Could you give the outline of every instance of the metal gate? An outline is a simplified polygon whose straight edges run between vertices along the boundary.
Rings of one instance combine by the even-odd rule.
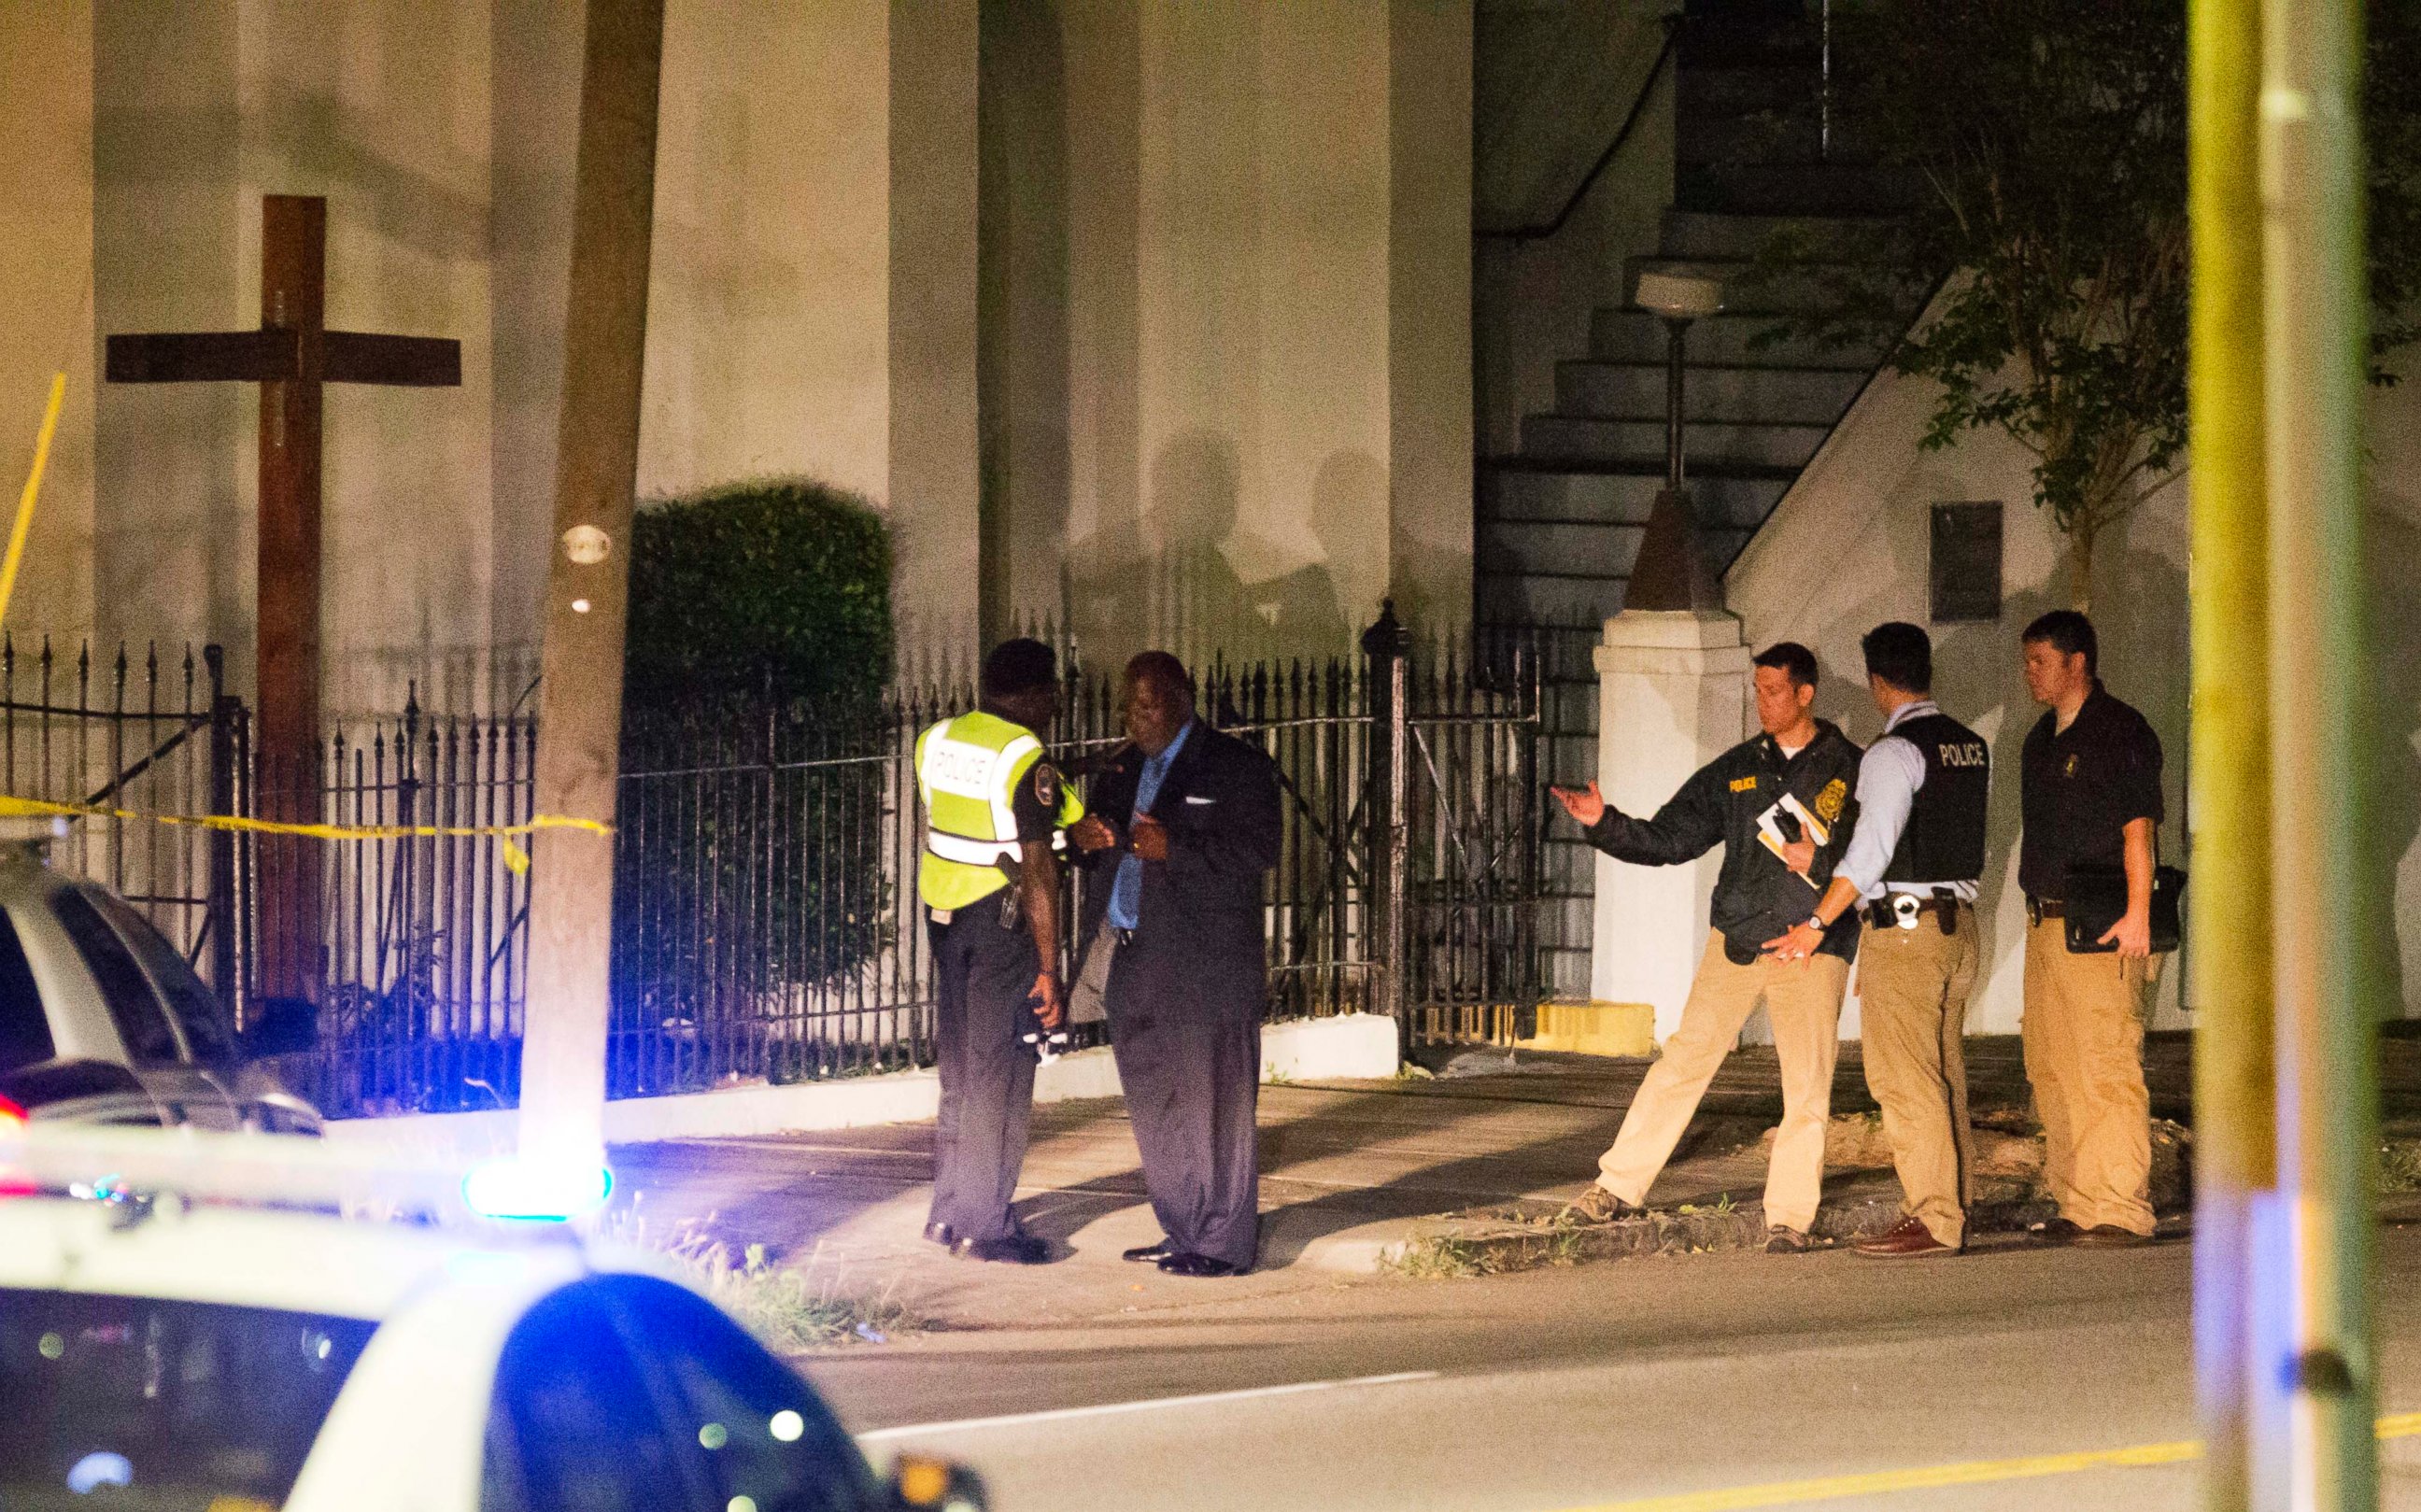
[[[1381,896],[1380,959],[1395,963],[1382,1007],[1398,1017],[1408,1043],[1505,1043],[1532,1033],[1546,982],[1540,935],[1543,815],[1539,766],[1542,726],[1539,653],[1535,639],[1520,631],[1484,633],[1466,645],[1416,648],[1389,610],[1364,636],[1372,687],[1373,763],[1368,851]]]

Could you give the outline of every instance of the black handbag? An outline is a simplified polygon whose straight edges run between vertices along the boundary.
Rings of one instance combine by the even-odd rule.
[[[2071,865],[2068,868],[2064,916],[2067,949],[2073,954],[2114,953],[2116,944],[2100,941],[2124,915],[2127,905],[2127,880],[2122,866]],[[2163,865],[2154,868],[2149,913],[2150,950],[2161,955],[2178,950],[2181,938],[2181,898],[2188,874],[2174,866]]]

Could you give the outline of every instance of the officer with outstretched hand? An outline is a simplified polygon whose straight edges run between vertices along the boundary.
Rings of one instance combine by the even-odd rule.
[[[1083,810],[1044,752],[1041,738],[1055,715],[1058,687],[1054,654],[1040,642],[1016,638],[996,647],[984,662],[979,708],[925,729],[916,741],[915,765],[927,825],[918,879],[937,974],[937,1053],[942,1090],[935,1146],[935,1184],[926,1238],[967,1257],[1023,1264],[1044,1263],[1049,1247],[1020,1227],[1009,1208],[1027,1143],[1036,1060],[1032,1025],[1047,1035],[1064,1022],[1064,993],[1057,974],[1061,930],[1058,849]]]
[[[1692,776],[1651,819],[1623,814],[1606,803],[1594,781],[1582,791],[1554,790],[1594,848],[1623,863],[1651,865],[1685,865],[1722,844],[1726,854],[1710,904],[1711,931],[1676,1030],[1634,1097],[1594,1185],[1564,1213],[1568,1221],[1604,1223],[1636,1212],[1750,1015],[1762,1000],[1774,1033],[1783,1083],[1784,1117],[1776,1137],[1764,1198],[1769,1254],[1804,1252],[1819,1205],[1839,1010],[1856,936],[1845,923],[1819,931],[1812,954],[1788,960],[1763,947],[1810,914],[1852,834],[1859,749],[1834,725],[1812,715],[1819,666],[1806,647],[1783,641],[1754,657],[1752,681],[1761,735],[1731,749]]]

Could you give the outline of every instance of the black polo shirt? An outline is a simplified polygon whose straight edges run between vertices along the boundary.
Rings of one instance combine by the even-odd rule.
[[[2139,711],[2107,694],[2098,680],[2066,732],[2056,730],[2056,710],[2046,711],[2025,739],[2022,761],[2023,834],[2019,879],[2022,890],[2032,897],[2064,899],[2068,866],[2072,864],[2116,867],[2123,863],[2123,827],[2137,818],[2163,819],[2159,737]]]

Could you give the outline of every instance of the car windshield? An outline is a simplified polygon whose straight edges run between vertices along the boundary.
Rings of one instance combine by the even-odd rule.
[[[0,911],[0,1075],[52,1058],[55,1048],[45,1010],[15,927],[4,911]]]
[[[214,996],[176,949],[144,915],[105,890],[89,889],[91,898],[131,947],[156,986],[183,1034],[195,1060],[217,1066],[235,1060],[238,1045]]]
[[[149,983],[129,951],[83,891],[69,886],[52,894],[52,911],[87,968],[133,1061],[139,1066],[171,1065],[180,1059],[177,1043]]]
[[[318,1430],[373,1330],[372,1323],[305,1314],[137,1298],[0,1289],[0,1506],[16,1512],[90,1507],[97,1500],[127,1512],[257,1512],[281,1505],[290,1490]]]

